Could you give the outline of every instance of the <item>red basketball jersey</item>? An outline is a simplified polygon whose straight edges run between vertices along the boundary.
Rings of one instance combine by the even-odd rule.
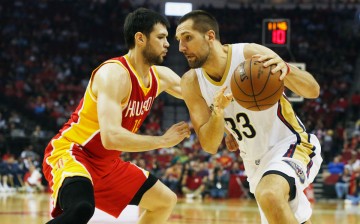
[[[60,131],[60,135],[61,135],[70,141],[75,143],[80,147],[87,151],[92,156],[99,158],[119,157],[121,152],[114,150],[109,150],[105,149],[101,141],[100,134],[100,130],[97,113],[97,99],[91,90],[91,84],[97,70],[103,65],[107,63],[117,63],[127,70],[131,83],[131,91],[125,102],[122,103],[122,127],[134,133],[136,133],[148,114],[155,98],[158,94],[159,80],[154,66],[150,68],[149,73],[150,83],[148,87],[145,86],[139,76],[130,63],[126,54],[125,56],[114,58],[104,62],[92,72],[92,76],[83,98],[69,120]]]

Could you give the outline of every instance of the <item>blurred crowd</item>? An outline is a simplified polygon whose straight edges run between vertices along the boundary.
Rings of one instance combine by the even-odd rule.
[[[44,148],[50,139],[67,120],[81,98],[87,85],[92,69],[106,59],[127,53],[124,44],[122,27],[126,14],[138,7],[128,0],[88,1],[3,0],[0,4],[0,89],[0,127],[1,179],[0,192],[18,188],[24,191],[42,190],[46,183],[41,176],[41,161]],[[237,9],[225,8],[220,10],[209,6],[200,7],[210,12],[220,21],[221,43],[250,42],[261,43],[262,18],[288,18],[291,22],[291,49],[279,48],[274,50],[286,60],[305,63],[307,70],[314,74],[321,87],[320,97],[315,100],[305,100],[301,103],[294,103],[295,110],[309,131],[316,134],[321,141],[323,148],[324,164],[328,164],[340,155],[342,163],[349,164],[352,157],[360,158],[360,91],[353,88],[356,80],[356,61],[359,57],[360,41],[360,28],[355,16],[357,11],[356,7],[330,8],[314,8],[302,9],[298,7],[287,9],[241,7]],[[248,198],[246,177],[241,158],[237,153],[228,152],[223,144],[219,149],[218,154],[211,156],[203,151],[194,133],[190,138],[173,148],[143,153],[122,153],[123,158],[151,171],[178,194],[184,194],[191,198],[200,198],[207,197],[222,198],[237,194]],[[161,134],[164,130],[162,120],[165,106],[169,106],[167,100],[162,97],[154,103],[151,114],[139,132],[150,134]],[[177,17],[169,17],[171,24],[169,40],[173,45],[177,44],[172,38],[176,24]],[[161,5],[153,5],[146,1],[145,7],[160,11]],[[240,193],[230,188],[234,184],[240,188]],[[30,151],[37,156],[24,156],[24,152]],[[27,183],[33,172],[35,181]]]
[[[37,153],[33,151],[32,145],[27,145],[18,157],[17,157],[9,151],[2,155],[0,163],[0,193],[15,192],[15,191],[22,192],[28,192],[30,193],[43,191],[45,187],[42,183],[42,176],[41,172],[39,168],[41,161],[40,162],[41,157]]]

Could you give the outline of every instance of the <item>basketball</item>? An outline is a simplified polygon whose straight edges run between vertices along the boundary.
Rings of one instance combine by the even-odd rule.
[[[256,58],[251,58],[241,63],[235,70],[232,76],[230,85],[233,96],[237,103],[243,107],[249,110],[256,111],[260,111],[265,110],[277,103],[281,96],[284,90],[284,85],[283,81],[279,80],[281,74],[281,70],[276,73],[271,73],[271,69],[275,68],[275,64],[267,67],[263,67],[263,62],[256,61]]]

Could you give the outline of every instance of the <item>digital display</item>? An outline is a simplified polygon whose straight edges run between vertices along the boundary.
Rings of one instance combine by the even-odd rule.
[[[290,43],[290,21],[287,19],[264,19],[263,21],[262,44],[266,46],[282,46],[289,47]]]

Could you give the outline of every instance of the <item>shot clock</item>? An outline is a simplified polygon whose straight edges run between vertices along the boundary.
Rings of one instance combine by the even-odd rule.
[[[263,20],[262,33],[262,44],[269,47],[289,47],[290,45],[290,20],[288,19],[265,19]]]

